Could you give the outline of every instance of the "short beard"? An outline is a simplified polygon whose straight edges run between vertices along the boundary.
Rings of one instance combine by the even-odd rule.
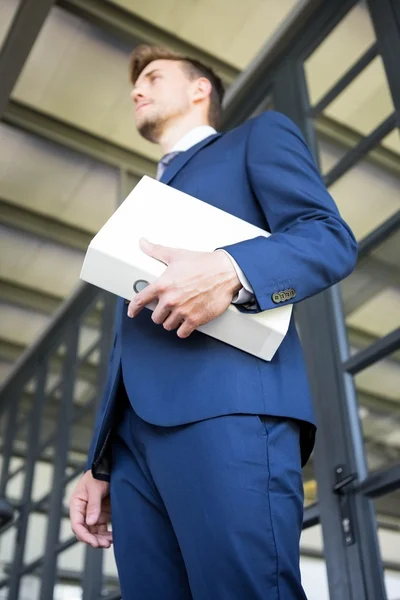
[[[164,120],[158,119],[154,121],[149,120],[145,121],[139,126],[137,128],[141,136],[147,140],[153,143],[158,143],[161,136],[164,124]]]

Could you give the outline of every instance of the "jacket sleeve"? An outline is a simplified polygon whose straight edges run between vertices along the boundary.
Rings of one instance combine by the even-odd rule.
[[[357,258],[357,243],[349,227],[342,219],[332,198],[326,189],[310,152],[299,130],[286,116],[273,112],[266,112],[254,120],[249,133],[247,149],[247,171],[250,184],[267,220],[271,233],[269,238],[259,237],[223,247],[234,258],[245,274],[254,291],[256,303],[249,312],[259,312],[289,303],[298,302],[322,291],[349,275],[354,268]]]

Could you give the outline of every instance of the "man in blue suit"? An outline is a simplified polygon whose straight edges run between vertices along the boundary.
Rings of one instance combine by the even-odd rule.
[[[157,174],[161,181],[271,232],[270,238],[258,237],[205,253],[153,245],[158,240],[142,241],[142,251],[167,264],[164,274],[128,302],[119,299],[107,383],[98,414],[87,470],[76,487],[70,503],[72,528],[79,539],[95,547],[109,547],[113,541],[123,598],[129,600],[304,600],[299,568],[299,541],[302,523],[303,497],[301,470],[313,447],[315,427],[302,352],[294,321],[273,360],[266,362],[196,331],[197,327],[217,317],[234,301],[238,310],[256,312],[303,300],[326,289],[348,275],[356,263],[357,244],[326,189],[301,134],[288,118],[269,111],[224,134],[218,133],[223,91],[219,78],[202,64],[155,47],[139,46],[132,55],[131,72],[137,129],[146,139],[159,144],[164,155]],[[153,313],[143,307],[154,299],[158,304]],[[107,529],[111,511],[112,533]]]

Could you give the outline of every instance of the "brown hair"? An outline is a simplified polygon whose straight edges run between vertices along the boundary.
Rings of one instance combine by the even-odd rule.
[[[211,68],[196,60],[179,54],[162,47],[142,44],[136,47],[131,56],[130,65],[130,78],[132,83],[135,84],[138,78],[147,65],[156,60],[171,60],[181,62],[186,74],[191,81],[197,78],[204,77],[210,81],[212,88],[210,96],[209,121],[210,125],[217,129],[220,125],[222,112],[222,102],[224,94],[224,88],[221,79]]]

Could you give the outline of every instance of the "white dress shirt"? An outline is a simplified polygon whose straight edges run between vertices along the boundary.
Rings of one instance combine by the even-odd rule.
[[[170,150],[170,152],[183,152],[212,135],[216,134],[217,132],[214,128],[208,125],[203,125],[194,128],[184,135]],[[229,253],[221,249],[231,260],[241,284],[243,286],[233,298],[231,302],[237,304],[252,303],[254,300],[254,294],[253,289],[239,265]]]

